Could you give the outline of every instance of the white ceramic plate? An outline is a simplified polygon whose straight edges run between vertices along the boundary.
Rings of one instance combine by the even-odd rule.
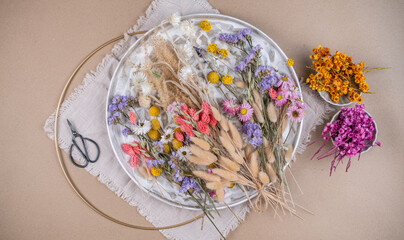
[[[253,31],[252,36],[254,44],[260,44],[263,49],[261,52],[261,58],[262,64],[266,64],[275,68],[281,73],[294,80],[301,93],[299,82],[293,67],[286,67],[287,57],[274,41],[257,28],[241,20],[228,16],[213,14],[196,14],[182,17],[182,20],[188,20],[192,22],[196,31],[197,39],[196,43],[199,47],[206,48],[209,43],[217,43],[219,47],[223,47],[229,50],[229,55],[235,56],[232,49],[227,44],[220,42],[216,39],[218,32],[234,33],[243,28],[249,28]],[[158,187],[155,182],[146,180],[135,170],[129,165],[129,156],[124,153],[121,148],[121,143],[129,143],[135,139],[131,136],[125,137],[121,134],[122,128],[116,125],[109,126],[106,122],[111,144],[117,159],[128,176],[142,189],[154,197],[168,204],[178,207],[195,210],[199,209],[198,205],[188,196],[179,193],[177,187],[170,183],[162,177],[157,178],[160,186]],[[133,64],[139,64],[145,55],[144,48],[142,48],[142,42],[147,40],[152,34],[153,28],[130,47],[119,63],[112,78],[108,94],[106,106],[107,117],[108,119],[108,106],[114,95],[131,95],[131,90],[130,83],[128,79],[130,69]],[[226,189],[225,200],[226,204],[232,207],[247,201],[248,199],[242,191],[235,187],[231,189]],[[167,32],[173,39],[176,44],[182,44],[186,41],[182,34],[181,28],[175,28],[167,22],[162,24]],[[295,153],[299,140],[303,124],[303,122],[294,125],[286,144],[293,144]],[[202,19],[207,19],[212,25],[212,30],[208,32],[203,31],[199,28],[199,24]],[[234,66],[240,59],[233,58],[229,57],[229,65]],[[217,209],[222,209],[227,207],[224,203],[217,202],[215,205]],[[249,195],[254,198],[257,194],[256,191],[250,190]]]

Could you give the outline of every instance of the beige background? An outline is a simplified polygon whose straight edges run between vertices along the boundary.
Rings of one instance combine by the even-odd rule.
[[[301,195],[295,185],[293,189],[295,200],[314,212],[315,217],[301,211],[304,221],[288,215],[281,219],[274,219],[272,209],[262,214],[251,213],[240,227],[229,235],[229,239],[404,239],[404,178],[403,168],[404,152],[403,107],[404,1],[297,1],[283,2],[235,0],[220,1],[212,0],[211,4],[225,14],[240,18],[260,28],[279,44],[289,57],[295,59],[297,75],[308,76],[305,66],[310,64],[308,57],[311,49],[321,43],[334,51],[339,50],[353,56],[354,61],[363,60],[369,67],[392,66],[392,70],[368,73],[369,86],[377,94],[364,96],[367,109],[376,119],[379,129],[379,138],[383,146],[363,155],[360,161],[354,161],[348,174],[341,166],[332,177],[328,176],[330,160],[309,160],[318,145],[307,150],[293,166],[293,171],[305,194]],[[73,192],[65,180],[58,164],[53,144],[46,136],[42,128],[45,120],[55,108],[60,93],[68,76],[84,55],[101,43],[126,31],[143,15],[151,0],[132,1],[53,1],[1,1],[0,3],[0,74],[1,78],[0,95],[1,129],[0,148],[1,152],[0,181],[0,239],[164,239],[160,232],[129,229],[108,221],[87,208]],[[131,223],[149,225],[147,221],[137,213],[136,209],[117,197],[102,184],[83,170],[68,166],[74,179],[91,201],[111,215]],[[83,70],[91,70],[102,57],[100,53]],[[85,71],[81,71],[73,86],[77,86]],[[316,138],[321,133],[317,129]]]

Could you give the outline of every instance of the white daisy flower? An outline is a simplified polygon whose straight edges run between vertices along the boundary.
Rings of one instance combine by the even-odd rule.
[[[181,19],[180,15],[176,12],[175,14],[174,12],[168,20],[174,27],[178,26],[181,21]]]
[[[164,144],[166,144],[172,141],[174,137],[174,133],[172,129],[166,129],[165,132],[166,133],[162,136],[161,141]]]
[[[132,72],[131,70],[130,76],[131,80],[134,85],[138,85],[139,83],[139,85],[147,81],[147,77],[144,73],[140,72]]]
[[[142,92],[143,95],[150,95],[154,88],[152,84],[151,83],[146,81],[147,82],[144,82],[140,85]]]
[[[191,153],[190,152],[189,148],[185,146],[182,147],[177,150],[178,155],[180,159],[180,160],[185,161],[186,161],[188,156],[190,156]]]
[[[187,44],[182,45],[184,46],[179,47],[178,51],[181,56],[187,61],[189,61],[193,55],[194,50],[191,44],[187,43]]]
[[[195,76],[194,72],[192,70],[189,66],[184,66],[179,72],[178,76],[180,81],[185,82],[193,81]]]
[[[134,125],[134,129],[133,130],[136,135],[142,135],[146,134],[150,131],[151,127],[151,125],[150,121],[142,120],[144,121],[139,121]]]
[[[189,38],[194,37],[196,33],[194,28],[192,22],[186,20],[181,23],[181,28],[184,34]]]

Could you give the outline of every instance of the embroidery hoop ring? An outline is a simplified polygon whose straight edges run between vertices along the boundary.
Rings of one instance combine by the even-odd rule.
[[[152,227],[142,226],[136,225],[121,221],[105,213],[101,210],[92,204],[81,192],[73,181],[67,169],[66,170],[65,162],[60,149],[58,145],[58,124],[60,108],[70,84],[78,72],[85,63],[95,54],[102,49],[110,44],[122,39],[124,39],[124,35],[121,35],[110,40],[102,44],[96,48],[85,57],[77,66],[68,79],[62,91],[57,105],[55,117],[54,138],[55,148],[60,166],[65,177],[70,186],[78,197],[91,209],[103,217],[111,221],[124,226],[135,229],[148,230],[159,230],[175,228],[181,226],[188,224],[197,220],[203,217],[204,215],[203,213],[196,217],[183,222],[177,224],[159,227]],[[148,31],[139,31],[137,32],[127,34],[131,36],[143,34]]]

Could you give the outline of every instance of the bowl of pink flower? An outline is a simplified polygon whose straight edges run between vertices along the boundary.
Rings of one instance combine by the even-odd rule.
[[[377,136],[377,126],[372,116],[364,110],[365,106],[362,104],[358,104],[352,108],[342,107],[340,111],[335,114],[332,119],[324,128],[322,134],[322,139],[324,139],[324,143],[313,156],[313,158],[319,153],[329,140],[333,143],[333,147],[327,151],[319,155],[317,159],[327,158],[325,157],[334,156],[331,164],[330,175],[336,168],[340,162],[342,162],[345,157],[349,159],[346,168],[346,172],[349,169],[352,157],[357,156],[359,161],[361,154],[362,154],[370,150],[375,145],[380,146],[380,142],[376,142]]]

